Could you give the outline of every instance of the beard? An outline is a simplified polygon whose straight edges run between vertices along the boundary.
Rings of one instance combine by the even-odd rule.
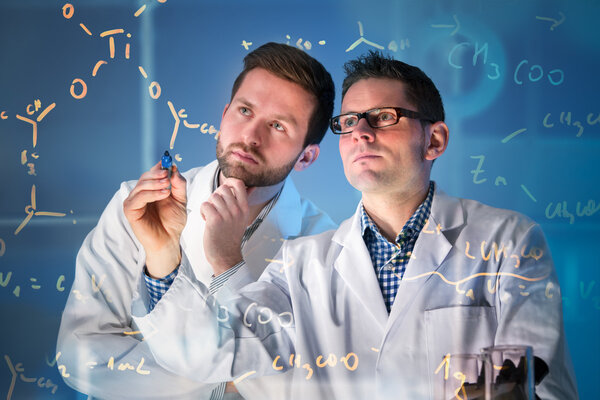
[[[230,145],[227,151],[225,151],[219,139],[217,143],[216,154],[219,165],[224,176],[228,178],[232,177],[242,180],[247,187],[262,187],[275,185],[283,181],[290,173],[297,161],[299,154],[288,163],[280,167],[272,168],[264,168],[257,172],[250,172],[246,167],[242,161],[232,159],[232,151],[239,150],[251,155],[260,163],[265,163],[264,157],[253,148],[242,143],[237,143]]]

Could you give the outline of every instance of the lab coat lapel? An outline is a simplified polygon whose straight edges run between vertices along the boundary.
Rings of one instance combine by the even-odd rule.
[[[182,233],[181,241],[181,245],[191,265],[193,271],[197,279],[207,286],[210,284],[213,271],[211,267],[206,259],[203,246],[203,237],[205,226],[205,222],[200,213],[200,207],[202,203],[208,199],[212,192],[213,181],[218,163],[216,160],[206,166],[194,177],[192,181],[188,180],[187,187],[188,200],[187,209],[188,216],[186,225]]]
[[[270,260],[264,256],[269,255],[274,258],[284,240],[295,238],[301,234],[303,209],[301,207],[300,196],[291,179],[287,178],[279,198],[267,216],[245,245],[243,249],[243,256],[254,279],[258,278]]]
[[[395,323],[401,323],[402,318],[412,309],[411,304],[428,281],[432,279],[440,279],[436,274],[454,244],[454,230],[464,225],[464,217],[462,208],[458,200],[447,195],[438,189],[436,185],[429,219],[420,234],[415,244],[413,251],[397,293],[388,323],[388,328]]]
[[[352,219],[344,221],[331,239],[342,246],[339,254],[334,262],[334,267],[342,278],[365,308],[379,325],[382,330],[385,326],[388,318],[388,315],[380,288],[369,253],[361,234],[360,211],[360,204]]]

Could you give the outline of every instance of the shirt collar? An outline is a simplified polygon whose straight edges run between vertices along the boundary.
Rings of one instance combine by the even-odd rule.
[[[219,184],[219,177],[221,170],[220,166],[217,166],[216,171],[213,178],[212,192],[213,192],[218,188]]]
[[[399,243],[404,240],[412,238],[418,235],[422,229],[430,214],[434,190],[434,185],[433,181],[430,181],[428,193],[425,199],[418,207],[411,217],[407,221],[400,232],[396,237],[395,242]],[[364,238],[368,228],[379,240],[386,240],[380,232],[376,225],[365,210],[361,200],[360,206],[361,218],[361,233]]]

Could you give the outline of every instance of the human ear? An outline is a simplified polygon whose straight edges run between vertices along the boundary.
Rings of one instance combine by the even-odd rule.
[[[295,165],[294,166],[294,170],[301,171],[307,168],[317,159],[320,151],[320,146],[317,144],[309,144],[303,151],[300,155]]]
[[[434,160],[443,154],[447,147],[449,138],[449,130],[446,124],[442,121],[438,121],[429,125],[426,129],[429,137],[429,142],[425,151],[424,158],[427,160]]]

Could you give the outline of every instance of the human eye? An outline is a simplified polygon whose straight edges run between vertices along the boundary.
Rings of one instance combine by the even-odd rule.
[[[345,115],[347,116],[342,116],[340,119],[340,125],[345,128],[350,128],[355,126],[357,122],[357,120],[355,116],[353,115]]]
[[[285,132],[285,127],[280,123],[276,121],[275,121],[270,125],[278,131],[283,132]]]
[[[240,106],[239,109],[240,114],[247,116],[250,116],[251,114],[251,112],[249,108],[244,106]]]
[[[396,115],[395,112],[383,110],[377,115],[377,119],[378,121],[387,122],[392,121],[396,119]]]

